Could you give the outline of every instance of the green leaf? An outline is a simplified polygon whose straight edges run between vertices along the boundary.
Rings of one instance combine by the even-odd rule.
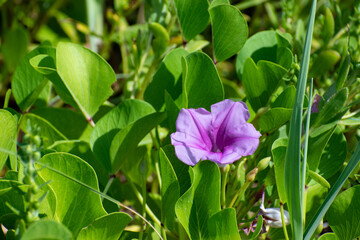
[[[343,88],[335,94],[328,99],[328,100],[320,111],[311,127],[317,127],[324,124],[324,123],[328,123],[330,120],[334,120],[333,118],[341,111],[344,106],[348,96],[348,90],[347,88]],[[334,119],[337,120],[339,119]]]
[[[180,196],[184,194],[190,187],[191,185],[191,181],[189,173],[189,169],[190,167],[178,159],[175,153],[175,149],[173,145],[167,145],[162,148],[162,149],[165,154],[167,158],[170,162],[174,170],[180,186]]]
[[[326,188],[330,188],[330,186],[329,182],[320,175],[317,173],[310,170],[308,170],[308,173],[309,177],[310,177],[315,181],[320,184],[324,187]]]
[[[176,229],[175,220],[175,205],[180,196],[180,186],[175,172],[167,156],[163,149],[160,149],[159,154],[160,167],[161,183],[161,195],[162,199],[161,203],[162,209],[161,214],[162,212],[162,221],[167,228],[172,230]]]
[[[11,73],[25,56],[27,52],[27,48],[29,43],[29,38],[27,30],[19,25],[18,26],[18,27],[3,32],[5,33],[2,44],[1,49],[2,54],[4,62],[8,69]]]
[[[255,112],[262,107],[266,106],[271,96],[278,86],[284,74],[286,73],[286,69],[274,63],[267,61],[260,60],[256,66],[255,62],[250,58],[248,58],[245,63],[243,77],[242,81],[248,98],[251,105]]]
[[[32,58],[31,58],[29,62],[33,68],[34,68],[39,72],[44,75],[47,75],[52,73],[56,71],[56,66],[53,58],[50,56],[46,54],[40,54],[36,56]]]
[[[330,190],[324,201],[312,219],[305,232],[304,240],[309,240],[310,238],[313,234],[322,219],[337,195],[341,189],[343,185],[352,172],[356,167],[358,164],[360,160],[360,144],[358,144],[350,160],[347,165],[338,178]]]
[[[17,122],[14,116],[8,111],[1,109],[0,110],[0,163],[0,171],[1,171],[6,162],[7,159],[9,155],[8,151],[9,152],[13,152],[13,146],[16,145],[17,131]],[[16,151],[12,154],[16,155]]]
[[[57,196],[64,196],[62,197],[57,197],[56,213],[58,220],[71,230],[75,237],[82,228],[87,226],[96,219],[106,214],[105,210],[103,209],[99,195],[71,180],[36,163],[36,167],[40,176],[46,181],[51,181],[49,184],[52,188]],[[76,156],[66,153],[51,153],[44,156],[40,161],[42,163],[84,183],[97,190],[99,190],[96,174],[89,164]]]
[[[28,114],[23,115],[23,119],[22,123],[21,128],[24,132],[27,132],[26,125],[28,121],[32,127],[32,129],[36,130],[38,135],[42,137],[42,142],[45,148],[46,147],[47,147],[55,142],[59,140],[66,140],[67,138],[61,133],[49,122],[45,119],[41,117],[31,113],[26,113]]]
[[[202,161],[193,168],[193,172],[192,185],[189,190],[180,197],[175,206],[175,210],[177,217],[189,236],[191,240],[205,239],[209,237],[210,231],[209,233],[208,221],[214,214],[220,211],[220,172],[218,167],[214,162],[208,161]]]
[[[335,233],[326,233],[322,235],[321,235],[319,239],[317,240],[339,240],[339,239],[336,235]]]
[[[274,142],[271,149],[274,162],[275,176],[276,180],[276,184],[280,200],[283,204],[287,202],[287,198],[285,188],[285,183],[284,168],[286,151],[288,144],[288,138],[280,138],[275,141]]]
[[[319,127],[314,130],[314,131],[310,133],[309,142],[309,148],[307,162],[310,170],[316,171],[318,167],[323,151],[325,148],[334,131],[336,126],[333,124],[328,124]]]
[[[52,145],[48,148],[54,150],[57,152],[64,152],[69,153],[78,157],[84,160],[89,164],[92,166],[95,171],[100,183],[104,186],[106,186],[107,182],[109,179],[109,175],[102,164],[99,161],[91,150],[88,142],[86,142],[79,140],[65,140],[61,141],[57,141]]]
[[[20,217],[14,213],[11,208],[8,207],[8,203],[13,208],[21,212],[25,211],[25,207],[26,205],[25,201],[24,194],[27,190],[26,186],[25,188],[19,181],[5,180],[1,179],[0,182],[0,221],[3,225],[9,229],[14,228],[17,220]]]
[[[306,185],[308,185],[306,199],[306,223],[309,223],[311,219],[316,213],[316,212],[319,208],[323,202],[329,190],[329,188],[325,187],[322,185],[313,180]]]
[[[236,212],[234,208],[227,208],[215,214],[208,220],[209,238],[209,239],[218,240],[240,240],[239,229],[238,231],[236,216]]]
[[[16,102],[22,111],[27,110],[30,106],[34,104],[39,95],[48,83],[48,80],[44,78],[42,74],[37,71],[30,65],[29,60],[35,56],[41,54],[48,54],[46,55],[55,54],[55,49],[51,47],[38,47],[26,55],[24,59],[20,63],[16,69],[12,78],[11,87],[12,85],[12,91]],[[49,95],[49,93],[46,94]]]
[[[243,78],[243,72],[245,68],[245,62],[250,56],[256,64],[260,60],[264,60],[279,64],[285,64],[281,67],[288,68],[291,64],[291,62],[286,62],[286,59],[290,60],[287,52],[283,52],[286,50],[280,50],[283,54],[278,53],[278,49],[278,48],[283,47],[289,48],[291,45],[288,39],[282,36],[277,32],[273,31],[261,31],[248,38],[245,44],[239,53],[236,59],[236,71],[239,78],[241,81]]]
[[[337,127],[328,142],[322,154],[318,168],[319,170],[319,174],[326,179],[328,179],[338,172],[342,167],[347,155],[347,144],[346,139],[344,135],[341,131],[339,127]]]
[[[209,22],[210,17],[208,11],[209,4],[207,0],[199,0],[195,1],[189,0],[174,0],[182,32],[183,35],[186,41],[189,41],[205,29]]]
[[[226,4],[218,4],[215,6],[211,5],[209,11],[211,19],[212,27],[213,45],[214,49],[215,57],[217,61],[223,61],[229,58],[239,52],[244,45],[248,35],[248,30],[247,23],[245,19],[241,13],[236,7]]]
[[[187,108],[197,108],[201,107],[205,108],[209,110],[211,105],[218,102],[222,101],[224,98],[224,92],[223,87],[221,81],[214,64],[210,58],[205,54],[201,52],[194,52],[185,57],[182,62],[183,76],[183,95],[184,93]]]
[[[290,221],[292,229],[292,234],[294,240],[303,239],[303,215],[304,208],[302,199],[304,199],[305,194],[303,185],[301,187],[301,170],[300,164],[301,160],[301,143],[302,121],[303,104],[304,100],[307,77],[311,51],[311,45],[316,9],[316,0],[313,0],[310,14],[305,43],[301,64],[300,72],[297,84],[297,89],[295,103],[294,105],[290,123],[289,137],[289,141],[285,159],[285,166],[284,170],[285,180],[285,187],[287,198],[288,208],[290,216]],[[302,171],[306,171],[303,168]]]
[[[57,47],[56,56],[56,63],[57,71],[63,82],[66,86],[79,108],[83,113],[86,119],[90,120],[104,102],[106,100],[110,97],[113,91],[111,89],[111,84],[116,81],[115,73],[111,67],[105,60],[95,53],[79,45],[71,43],[60,42]]]
[[[45,108],[37,108],[31,111],[31,114],[34,114],[41,118],[45,119],[56,129],[68,139],[80,139],[89,140],[85,138],[90,135],[91,127],[83,116],[82,114],[78,113],[66,108],[51,108],[47,107]]]
[[[289,121],[291,117],[292,109],[284,108],[272,108],[260,117],[259,121],[259,125],[261,129],[265,132],[270,132],[280,127],[288,121]]]
[[[128,99],[121,103],[116,107],[110,111],[97,122],[96,125],[91,134],[90,140],[90,144],[94,153],[108,171],[111,172],[110,150],[111,144],[116,134],[127,126],[148,115],[155,112],[152,106],[144,101],[132,99]]]
[[[168,125],[170,132],[175,132],[176,130],[176,121],[178,117],[180,110],[172,98],[169,93],[165,92],[165,100],[167,117],[168,121]]]
[[[40,220],[30,225],[30,226],[23,235],[21,239],[24,240],[37,240],[41,239],[62,240],[69,240],[73,239],[72,237],[72,233],[62,224],[54,221],[48,220]]]
[[[115,173],[119,170],[121,166],[127,159],[130,152],[134,151],[141,140],[156,126],[162,122],[165,118],[167,114],[163,113],[156,112],[151,114],[147,115],[128,125],[117,133],[114,137],[111,144],[110,150],[111,168],[111,172]]]
[[[347,240],[351,240],[355,238],[360,236],[360,186],[355,186],[348,189],[337,196],[332,204],[329,209],[327,215],[327,219],[330,226],[333,231],[339,239]]]
[[[292,109],[293,106],[295,101],[296,92],[296,88],[293,86],[289,86],[281,93],[271,105],[271,108],[288,108]]]
[[[182,92],[182,82],[181,77],[182,71],[180,67],[182,57],[188,56],[188,52],[182,48],[176,48],[167,54],[156,73],[154,74],[152,82],[149,84],[144,93],[144,100],[152,104],[154,108],[158,111],[163,107],[165,99],[165,90],[169,93],[172,99],[176,100]]]
[[[132,219],[129,215],[125,213],[116,212],[101,217],[97,219],[92,223],[88,226],[82,229],[76,239],[79,240],[96,240],[100,239],[113,240],[118,240],[124,229],[129,224]]]

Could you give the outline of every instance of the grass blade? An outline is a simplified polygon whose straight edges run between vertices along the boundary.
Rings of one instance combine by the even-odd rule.
[[[303,57],[302,57],[300,73],[297,85],[296,100],[293,109],[290,125],[289,142],[286,154],[285,165],[285,188],[287,193],[288,203],[288,207],[292,229],[292,235],[295,240],[303,238],[303,218],[302,213],[303,205],[301,199],[304,194],[303,189],[301,186],[301,171],[300,167],[301,157],[301,141],[302,119],[302,115],[304,98],[309,65],[311,45],[316,9],[316,0],[313,0],[306,36]]]
[[[330,190],[329,193],[317,212],[312,219],[305,232],[304,240],[309,240],[313,234],[322,219],[330,206],[341,189],[344,183],[351,173],[355,168],[360,161],[360,142],[346,167]]]

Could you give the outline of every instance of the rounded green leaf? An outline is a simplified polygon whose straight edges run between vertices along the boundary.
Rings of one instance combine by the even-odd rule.
[[[328,179],[338,172],[342,167],[347,155],[347,144],[346,139],[344,135],[341,131],[339,127],[337,127],[328,142],[325,148],[322,153],[318,168],[319,170],[319,174],[325,178]]]
[[[188,52],[182,48],[178,48],[171,51],[164,59],[156,73],[154,74],[152,82],[148,86],[145,91],[144,96],[144,100],[152,104],[154,108],[158,111],[163,107],[165,100],[165,91],[167,91],[174,100],[178,99],[182,91],[182,81],[181,77],[182,71],[180,67],[182,57],[188,56]]]
[[[270,132],[280,127],[288,121],[290,120],[292,112],[292,109],[288,108],[273,108],[268,111],[260,117],[259,121],[259,125],[261,129],[265,132]]]
[[[56,214],[60,222],[70,229],[75,237],[82,228],[87,226],[96,219],[106,214],[101,202],[100,196],[88,189],[82,186],[69,178],[75,179],[99,191],[97,178],[94,171],[90,165],[76,156],[66,153],[51,153],[44,156],[40,161],[41,163],[50,167],[69,177],[66,177],[41,165],[37,164],[36,166],[38,173],[46,182],[51,181],[49,184],[55,192],[57,199]]]
[[[209,5],[208,0],[195,0],[197,1],[189,0],[174,0],[182,32],[184,37],[186,41],[189,41],[205,29],[209,22],[209,16],[208,9]]]
[[[69,240],[73,239],[72,237],[72,233],[62,224],[54,221],[48,220],[41,220],[36,222],[31,225],[30,226],[23,235],[21,239],[24,240],[43,240],[47,239],[56,240]]]
[[[224,98],[224,92],[223,87],[221,81],[214,64],[210,58],[205,54],[201,52],[194,52],[185,57],[182,62],[183,74],[183,92],[185,96],[186,106],[189,108],[197,108],[201,107],[209,109],[212,104],[222,101]]]
[[[48,83],[48,79],[45,79],[43,75],[33,68],[29,62],[32,58],[40,54],[55,55],[55,48],[49,47],[38,47],[26,55],[24,59],[20,63],[16,69],[12,78],[11,87],[12,85],[12,91],[16,102],[21,110],[26,110],[35,102],[39,95]],[[49,92],[46,94],[49,95]]]
[[[7,159],[9,155],[9,153],[15,154],[16,156],[16,152],[12,153],[12,150],[15,148],[12,146],[16,145],[17,129],[17,122],[14,116],[8,111],[1,109],[0,110],[0,171],[1,171],[6,162]]]
[[[259,110],[261,107],[265,107],[268,103],[271,96],[277,88],[286,72],[286,69],[279,65],[275,63],[268,61],[261,60],[256,64],[252,58],[248,58],[245,62],[242,83],[243,81],[244,88],[250,103],[255,112]]]
[[[210,235],[210,239],[216,240],[220,239],[225,240],[240,240],[239,229],[238,231],[236,216],[236,212],[234,208],[227,208],[217,213],[210,218],[208,222],[208,226]]]
[[[330,226],[333,231],[338,237],[339,239],[346,240],[351,240],[355,238],[360,236],[360,186],[354,186],[342,193],[337,196],[327,212],[327,219]]]
[[[23,116],[23,120],[21,125],[21,129],[25,132],[27,132],[27,123],[29,122],[33,130],[38,132],[37,133],[37,134],[42,137],[42,144],[46,147],[53,144],[55,142],[59,140],[66,140],[67,138],[57,129],[48,121],[44,118],[35,114],[31,113],[28,113]]]
[[[239,52],[245,43],[248,35],[248,29],[247,24],[245,19],[241,13],[236,7],[226,4],[221,4],[210,8],[209,11],[211,17],[212,29],[213,40],[213,44],[215,55],[216,61],[222,61],[227,59]]]
[[[279,64],[283,67],[286,68],[291,65],[289,56],[288,57],[288,52],[285,52],[285,55],[278,53],[278,50],[284,53],[285,50],[280,50],[281,47],[289,48],[291,45],[288,38],[275,31],[269,30],[271,31],[265,31],[259,32],[248,38],[245,44],[239,53],[236,60],[236,71],[240,80],[242,80],[243,76],[243,72],[246,67],[244,66],[247,59],[251,57],[256,64],[259,60],[264,60]]]
[[[88,226],[82,229],[76,239],[79,240],[97,240],[101,239],[112,240],[118,240],[123,231],[127,225],[133,219],[129,215],[125,213],[116,212],[101,217],[97,219],[92,223]]]
[[[339,240],[339,238],[335,235],[337,234],[331,233],[326,233],[322,235],[321,235],[319,239],[317,240]]]
[[[91,134],[90,140],[90,144],[94,153],[101,162],[109,172],[111,172],[110,149],[113,139],[118,132],[130,124],[145,116],[155,112],[153,108],[149,103],[139,100],[132,99],[128,99],[121,103],[116,107],[110,111],[97,122],[96,125]]]
[[[200,161],[193,169],[192,185],[187,192],[182,195],[178,200],[175,206],[176,215],[189,236],[191,240],[206,239],[210,236],[208,221],[214,214],[220,211],[220,172],[218,167],[214,162],[208,161]]]
[[[56,129],[68,139],[82,139],[84,135],[88,136],[91,130],[91,128],[82,114],[65,108],[55,108],[46,107],[42,108],[37,108],[31,111],[31,113],[44,119],[50,123]]]
[[[30,61],[29,61],[32,67],[36,69],[37,71],[44,75],[47,75],[52,73],[56,71],[56,68],[54,60],[52,57],[46,54],[40,54],[30,59]]]
[[[109,64],[100,56],[88,49],[79,45],[71,43],[60,42],[57,47],[56,56],[56,63],[57,71],[59,75],[80,109],[89,121],[106,99],[108,99],[112,94],[111,86],[116,80],[115,73]]]
[[[128,160],[129,154],[135,150],[141,140],[156,126],[162,122],[165,118],[167,114],[160,112],[156,112],[151,114],[147,115],[128,125],[117,133],[114,137],[112,141],[110,149],[111,169],[111,173],[116,173],[124,163],[124,162]]]

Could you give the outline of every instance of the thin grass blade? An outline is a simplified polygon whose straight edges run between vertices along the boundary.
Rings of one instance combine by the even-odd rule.
[[[309,240],[313,234],[322,219],[330,206],[341,189],[344,183],[360,161],[360,143],[359,143],[352,157],[342,173],[341,174],[333,186],[330,190],[326,198],[323,203],[320,207],[319,209],[312,219],[305,232],[304,240]]]
[[[288,207],[292,229],[292,235],[295,240],[303,238],[303,218],[302,213],[303,205],[301,200],[304,194],[303,189],[301,186],[301,141],[302,119],[302,115],[304,98],[309,65],[311,45],[316,9],[316,0],[313,0],[305,41],[303,57],[302,57],[300,73],[297,85],[296,100],[293,109],[290,125],[289,142],[286,155],[285,164],[285,188],[287,193]]]

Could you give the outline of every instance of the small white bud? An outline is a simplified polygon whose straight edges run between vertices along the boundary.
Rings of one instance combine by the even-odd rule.
[[[280,228],[282,227],[281,212],[280,208],[269,208],[265,209],[264,205],[265,195],[263,192],[262,199],[262,200],[260,208],[260,213],[263,217],[267,225],[274,228]],[[289,225],[290,223],[290,219],[288,211],[284,210],[284,217],[285,225]]]

